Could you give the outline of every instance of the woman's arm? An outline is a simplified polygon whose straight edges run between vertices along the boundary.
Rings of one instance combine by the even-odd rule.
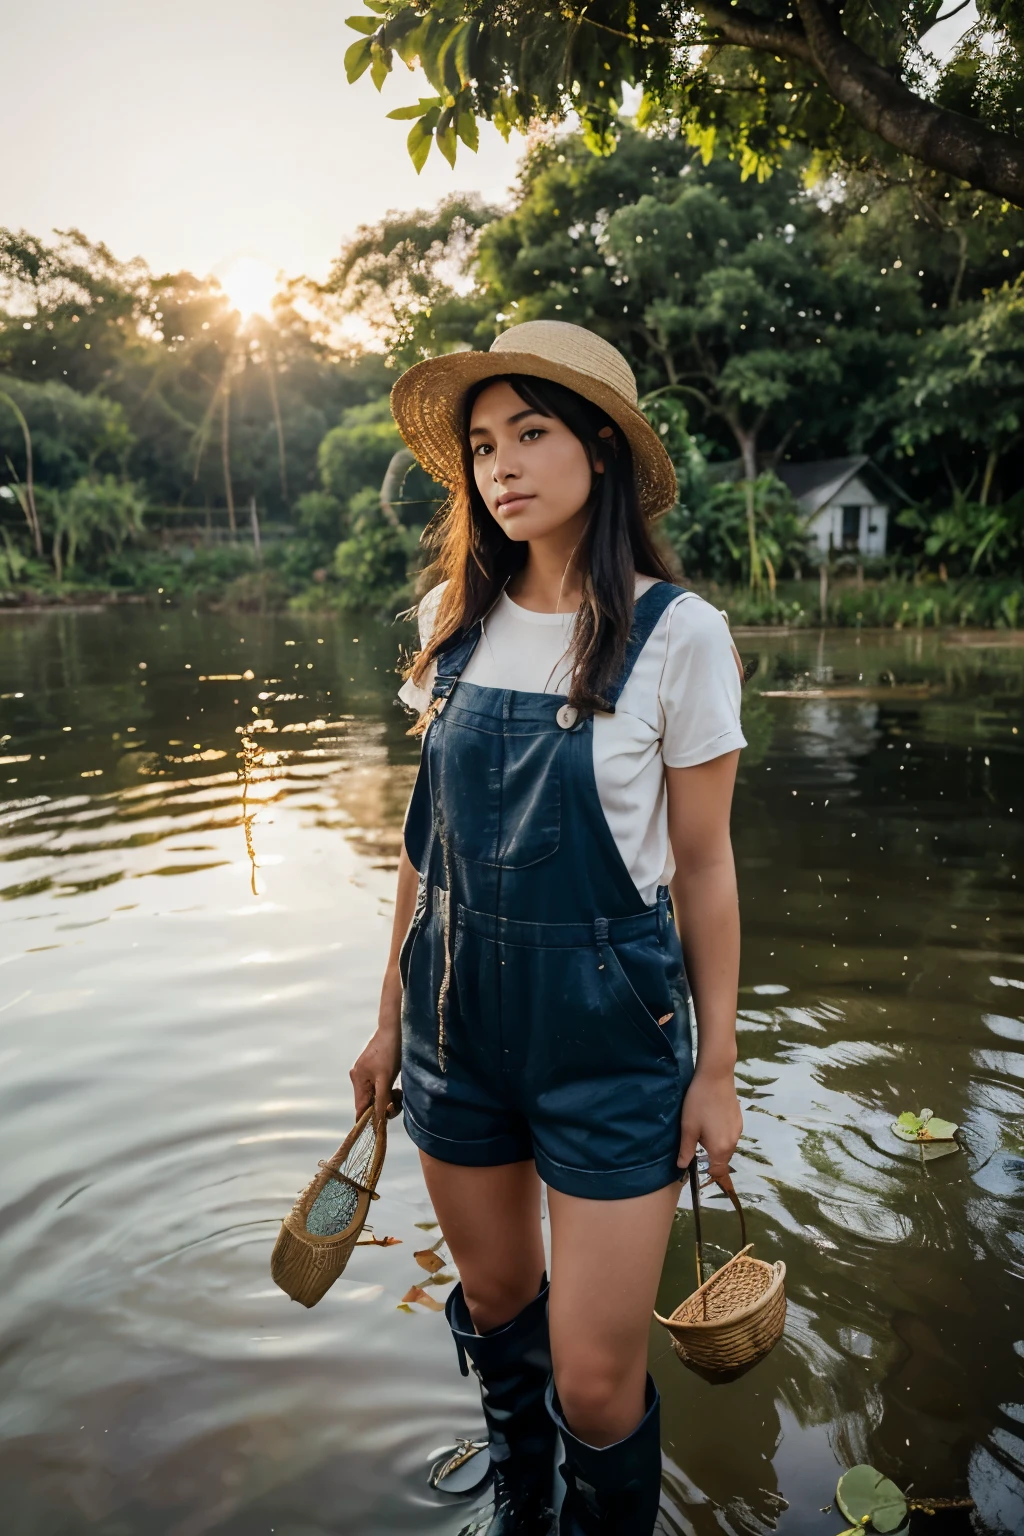
[[[356,1114],[361,1114],[373,1096],[378,1105],[390,1103],[391,1093],[401,1062],[401,1019],[402,987],[398,964],[399,953],[414,913],[417,893],[418,875],[403,846],[400,854],[391,945],[382,985],[377,1028],[349,1073],[354,1089]]]
[[[679,1167],[689,1165],[699,1141],[707,1151],[713,1180],[726,1173],[742,1131],[742,1116],[734,1085],[736,1054],[735,1025],[740,945],[738,899],[729,823],[739,752],[733,751],[695,767],[666,768],[669,834],[676,865],[671,892],[697,1019],[698,1049],[695,1075],[684,1099]]]

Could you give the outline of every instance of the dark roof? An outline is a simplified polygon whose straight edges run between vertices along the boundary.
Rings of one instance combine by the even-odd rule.
[[[869,462],[868,456],[863,454],[838,459],[815,461],[804,463],[784,462],[778,465],[775,472],[788,488],[795,499],[803,503],[808,512],[827,505]]]

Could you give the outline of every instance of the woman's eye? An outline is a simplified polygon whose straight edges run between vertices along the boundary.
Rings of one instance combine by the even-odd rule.
[[[483,456],[491,451],[490,445],[480,443],[474,451],[476,456]]]
[[[523,440],[535,440],[544,434],[544,429],[536,428],[525,429],[522,435]]]

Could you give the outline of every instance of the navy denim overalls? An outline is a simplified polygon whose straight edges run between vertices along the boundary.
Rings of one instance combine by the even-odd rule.
[[[689,990],[666,887],[646,906],[619,853],[600,804],[593,763],[593,718],[578,719],[563,695],[485,688],[459,680],[480,637],[479,623],[440,654],[433,696],[441,704],[424,737],[421,764],[405,822],[405,846],[420,876],[416,909],[398,959],[404,987],[402,1069],[405,1122],[413,1142],[435,1158],[460,1165],[491,1166],[533,1158],[543,1181],[565,1194],[598,1199],[637,1197],[676,1180],[682,1098],[693,1074],[689,1021]],[[660,615],[682,589],[661,581],[638,598],[624,666],[607,699],[612,709]]]

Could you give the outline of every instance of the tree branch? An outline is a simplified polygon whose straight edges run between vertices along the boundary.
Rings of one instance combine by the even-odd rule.
[[[895,148],[937,169],[1024,207],[1024,144],[955,112],[922,100],[845,35],[834,11],[821,0],[795,0],[812,57],[810,61],[835,97],[861,125]]]
[[[814,59],[807,39],[802,30],[778,25],[739,7],[723,9],[713,0],[692,0],[693,8],[732,44],[791,57],[813,67]]]

